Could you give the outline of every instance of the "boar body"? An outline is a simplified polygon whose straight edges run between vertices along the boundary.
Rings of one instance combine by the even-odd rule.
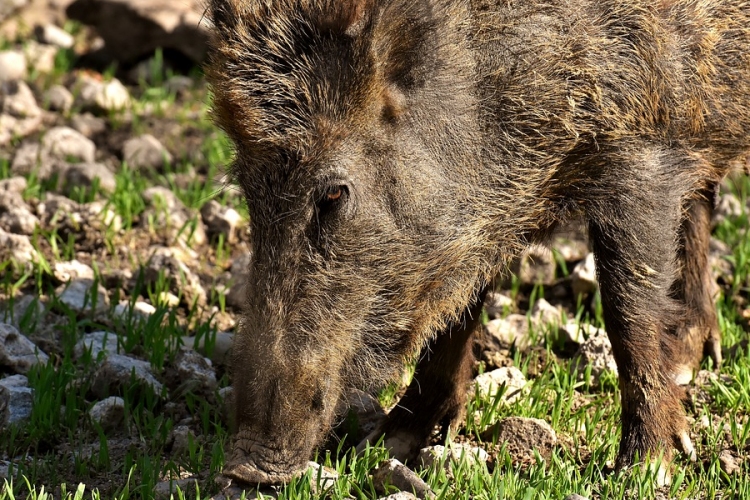
[[[721,362],[720,340],[707,261],[710,216],[716,187],[731,165],[746,158],[750,146],[750,4],[739,0],[548,0],[211,0],[209,12],[215,28],[208,72],[215,96],[215,117],[237,146],[231,173],[247,198],[253,240],[247,303],[233,349],[237,434],[225,474],[253,483],[285,482],[305,463],[336,419],[335,409],[346,387],[376,388],[399,374],[405,362],[424,349],[413,384],[381,429],[395,456],[410,457],[425,443],[435,425],[451,426],[461,421],[472,364],[471,337],[479,325],[482,298],[493,278],[530,244],[544,242],[556,226],[575,214],[585,217],[596,257],[605,319],[618,367],[622,392],[622,437],[617,465],[626,466],[649,453],[671,456],[674,446],[694,457],[675,377],[697,367],[705,353]]]

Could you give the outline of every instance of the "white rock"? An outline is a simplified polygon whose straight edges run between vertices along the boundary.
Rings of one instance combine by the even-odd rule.
[[[208,233],[212,235],[217,235],[224,234],[226,243],[234,243],[236,240],[236,232],[238,225],[242,223],[242,218],[236,210],[230,207],[225,207],[214,200],[211,200],[202,206],[200,211],[203,221],[206,226]]]
[[[386,485],[391,485],[403,491],[413,491],[417,497],[422,498],[432,497],[433,493],[428,485],[414,472],[396,459],[389,459],[379,465],[372,473],[373,483],[377,491],[384,492]]]
[[[591,335],[579,348],[571,365],[571,369],[576,369],[578,374],[579,379],[583,380],[587,367],[591,365],[591,378],[590,382],[592,386],[598,387],[600,378],[605,371],[610,371],[617,375],[617,366],[612,351],[611,343],[604,330],[598,329],[595,335]]]
[[[2,260],[10,259],[14,260],[22,266],[26,266],[37,261],[39,257],[37,252],[34,248],[28,236],[8,233],[0,227],[0,256],[2,256]]]
[[[514,306],[514,301],[508,296],[498,292],[492,291],[487,294],[485,301],[485,309],[488,315],[492,319],[496,319],[505,315],[506,311],[512,310]]]
[[[14,375],[0,379],[0,429],[13,424],[20,424],[28,420],[31,415],[33,404],[33,396],[34,392],[32,388],[28,387],[28,380],[26,376],[20,375]]]
[[[122,110],[129,107],[131,102],[131,98],[128,89],[116,78],[102,84],[99,88],[95,96],[94,101],[97,106],[102,109],[109,112]]]
[[[514,367],[502,367],[477,376],[474,380],[474,387],[479,391],[480,397],[487,398],[494,398],[498,391],[505,386],[501,401],[507,403],[511,403],[521,397],[526,387],[527,381],[525,377],[521,371]]]
[[[508,417],[497,422],[482,433],[482,440],[491,441],[496,438],[499,445],[504,444],[514,461],[528,461],[534,459],[534,450],[538,451],[543,458],[548,459],[554,446],[558,443],[556,433],[546,421],[534,418],[516,417]]]
[[[99,283],[95,294],[91,294],[91,290],[94,285],[94,280],[82,278],[78,278],[70,281],[68,284],[60,286],[56,291],[59,300],[73,310],[79,313],[84,313],[91,312],[94,305],[97,313],[105,311],[109,305],[109,300],[106,289]]]
[[[76,359],[80,359],[86,352],[90,352],[92,359],[96,360],[103,351],[105,357],[106,356],[119,353],[118,341],[118,337],[115,333],[103,331],[96,331],[84,335],[82,339],[78,341],[74,347],[73,355]]]
[[[110,430],[117,429],[124,419],[125,413],[125,404],[122,398],[115,396],[111,396],[99,401],[93,405],[89,411],[89,416],[92,421],[100,425],[105,431]]]
[[[43,26],[39,26],[34,30],[41,42],[61,48],[67,49],[72,47],[74,44],[74,37],[61,28],[52,24],[47,24]]]
[[[174,363],[181,381],[195,381],[203,390],[212,391],[217,388],[217,383],[211,361],[192,350],[186,349],[181,349],[176,356]]]
[[[117,354],[110,354],[104,360],[95,373],[93,379],[91,389],[94,394],[101,398],[108,397],[111,392],[113,387],[127,387],[131,385],[131,380],[135,380],[141,387],[150,387],[156,395],[160,395],[163,388],[162,384],[154,377],[151,366],[148,362]]]
[[[83,278],[93,280],[95,276],[94,271],[91,267],[76,260],[64,261],[56,262],[53,266],[53,276],[61,283],[66,283],[72,279]]]
[[[132,138],[126,141],[123,146],[123,159],[129,168],[138,169],[157,169],[162,167],[166,164],[170,164],[173,160],[172,156],[166,148],[153,136],[149,134],[145,134],[138,137]],[[155,193],[158,191],[151,191]]]
[[[48,363],[49,357],[30,340],[19,332],[15,327],[9,324],[0,323],[0,365],[10,369],[15,372],[25,374],[35,365],[42,365]]]
[[[68,89],[61,85],[54,85],[45,93],[45,102],[47,102],[51,110],[66,113],[71,109],[74,102],[74,97]]]
[[[112,316],[114,316],[122,321],[127,321],[131,317],[138,321],[144,321],[157,312],[156,308],[152,305],[142,301],[136,301],[132,310],[129,302],[123,301],[116,305]]]
[[[19,203],[18,205],[11,207],[0,216],[0,226],[6,229],[12,233],[32,236],[36,228],[40,226],[40,221],[29,209],[25,203]]]
[[[96,146],[92,141],[73,129],[68,127],[54,127],[47,132],[42,140],[41,149],[41,154],[43,158],[48,157],[66,161],[71,157],[84,162],[93,163],[95,160]]]
[[[586,257],[586,258],[575,266],[571,275],[571,284],[574,295],[578,295],[592,292],[596,290],[597,286],[596,272],[594,254],[590,252]]]
[[[527,317],[519,314],[511,314],[505,318],[502,318],[489,321],[485,326],[488,333],[494,338],[504,345],[510,345],[514,344],[520,349],[528,348],[532,344],[529,334],[529,321]]]
[[[101,192],[111,193],[115,191],[116,187],[116,179],[114,174],[102,163],[79,163],[69,165],[64,174],[66,191],[71,191],[75,187],[91,187],[96,182]]]
[[[539,325],[549,325],[558,326],[565,322],[565,313],[559,308],[552,305],[546,300],[542,298],[538,298],[534,304],[531,311],[531,315],[532,321]]]
[[[34,40],[27,40],[25,43],[24,52],[28,65],[36,70],[37,72],[45,74],[53,71],[55,66],[55,61],[59,48],[55,46],[38,43]]]
[[[420,464],[425,468],[429,468],[441,464],[447,472],[451,472],[451,462],[459,463],[463,460],[468,464],[472,466],[483,463],[486,463],[489,458],[488,453],[480,447],[475,447],[465,443],[450,443],[448,447],[437,445],[424,448],[420,450],[416,463]]]
[[[25,54],[18,50],[5,50],[0,52],[0,82],[16,81],[25,79],[27,74],[27,66]]]

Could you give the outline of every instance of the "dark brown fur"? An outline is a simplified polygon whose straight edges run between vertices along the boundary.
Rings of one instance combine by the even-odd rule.
[[[710,289],[707,253],[712,192],[731,164],[750,150],[750,3],[739,0],[529,0],[211,0],[209,10],[215,26],[209,73],[215,95],[215,117],[237,145],[233,173],[248,200],[253,247],[247,306],[234,348],[237,439],[225,473],[250,482],[282,482],[303,465],[333,423],[335,406],[346,386],[370,388],[392,378],[432,338],[432,354],[419,363],[416,383],[383,428],[388,438],[412,436],[397,453],[408,456],[421,446],[435,423],[452,424],[461,417],[471,358],[468,344],[477,325],[476,305],[491,279],[531,243],[544,241],[555,227],[575,212],[585,215],[596,255],[606,323],[620,373],[623,430],[618,465],[626,465],[648,453],[672,453],[673,444],[691,452],[675,377],[697,365],[705,351],[720,361],[719,332]]]

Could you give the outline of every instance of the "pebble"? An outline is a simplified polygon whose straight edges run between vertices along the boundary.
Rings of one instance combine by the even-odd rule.
[[[95,307],[94,312],[99,313],[105,311],[109,305],[109,298],[106,289],[100,284],[98,284],[95,296],[90,292],[94,284],[94,280],[86,278],[76,278],[56,289],[58,300],[74,311],[80,313],[87,313],[92,311],[92,306]]]
[[[71,48],[74,44],[74,37],[61,28],[53,24],[47,24],[45,25],[36,27],[35,33],[40,42],[50,45],[65,49]]]
[[[195,351],[188,349],[181,349],[175,356],[174,364],[182,383],[188,383],[193,382],[199,386],[204,391],[214,391],[218,386],[211,360],[204,357]]]
[[[124,143],[122,151],[123,155],[123,160],[131,169],[158,169],[164,167],[165,164],[170,164],[173,160],[172,156],[166,148],[162,145],[160,141],[150,134],[145,134],[140,136],[129,139]],[[166,191],[172,192],[164,189]]]
[[[591,378],[588,382],[594,387],[599,387],[599,380],[605,371],[610,371],[617,375],[617,366],[612,351],[612,347],[609,339],[604,330],[599,329],[581,344],[571,364],[571,369],[576,369],[580,380],[583,380],[587,367],[591,365]]]
[[[4,50],[0,52],[0,83],[5,82],[23,80],[27,74],[27,63],[26,58],[23,52],[19,50]]]
[[[573,494],[566,496],[564,500],[589,500],[588,498],[577,494]]]
[[[94,404],[89,411],[89,416],[92,421],[100,425],[106,431],[117,429],[123,421],[125,416],[125,405],[124,400],[120,397],[114,396],[110,396]]]
[[[32,236],[36,228],[40,226],[40,222],[36,215],[31,212],[26,204],[22,202],[7,209],[0,217],[0,226],[12,233]]]
[[[415,495],[409,492],[402,491],[383,497],[381,497],[377,500],[414,500],[418,498]]]
[[[14,326],[4,323],[0,323],[0,365],[17,373],[26,374],[34,365],[45,365],[50,358],[30,340],[19,332]]]
[[[94,271],[91,267],[76,260],[64,261],[55,262],[53,266],[53,276],[61,283],[66,283],[73,279],[80,278],[84,278],[93,280],[95,276]]]
[[[535,302],[530,314],[532,321],[538,325],[545,325],[558,326],[566,322],[566,317],[562,309],[554,306],[543,298],[539,298]]]
[[[55,61],[59,48],[55,46],[39,43],[34,40],[27,40],[25,44],[24,51],[28,65],[38,72],[44,74],[52,72],[55,67]]]
[[[199,483],[198,479],[194,477],[185,478],[162,481],[158,483],[154,486],[154,497],[158,499],[185,498],[192,498],[196,490],[196,487]],[[178,488],[185,495],[179,495],[177,492]]]
[[[27,175],[35,171],[40,178],[48,178],[51,173],[51,169],[48,163],[44,165],[41,160],[40,153],[40,144],[36,143],[24,143],[16,150],[11,167],[11,171],[17,175]]]
[[[485,326],[486,331],[503,346],[515,345],[518,349],[526,349],[532,344],[529,327],[529,320],[525,315],[517,314],[511,314],[506,317],[489,321]]]
[[[78,163],[69,165],[64,174],[66,190],[71,193],[74,187],[91,187],[96,181],[101,192],[110,193],[115,192],[116,186],[116,179],[114,174],[102,163]]]
[[[506,312],[512,310],[515,305],[513,299],[499,292],[489,291],[485,299],[485,309],[490,319],[497,319],[505,316]]]
[[[502,367],[480,375],[475,378],[473,386],[479,391],[480,398],[494,398],[497,392],[504,386],[505,388],[502,396],[501,401],[507,403],[511,403],[517,400],[521,396],[527,384],[527,379],[519,369],[511,366],[512,367]]]
[[[587,338],[601,334],[600,333],[599,329],[592,325],[587,323],[581,323],[569,322],[569,323],[562,324],[558,330],[558,334],[561,340],[565,343],[582,344]]]
[[[128,321],[131,317],[137,320],[144,321],[148,319],[152,315],[156,313],[156,308],[152,305],[143,301],[136,301],[131,310],[130,302],[124,301],[115,306],[113,313],[113,316],[123,321]]]
[[[419,499],[429,498],[433,498],[434,494],[426,483],[413,471],[395,459],[389,459],[379,465],[372,473],[373,483],[376,490],[381,493],[386,493],[389,486],[394,486],[398,489],[404,491],[412,491]]]
[[[719,455],[719,459],[721,470],[727,474],[732,475],[740,471],[741,467],[738,463],[737,459],[731,451],[724,449]]]
[[[228,364],[234,337],[234,333],[230,332],[221,331],[216,333],[211,342],[212,348],[209,353],[206,344],[207,337],[204,335],[198,338],[186,336],[182,338],[183,345],[187,348],[194,349],[200,353],[208,356],[212,363],[222,366],[226,366]]]
[[[7,114],[17,118],[25,118],[40,117],[42,113],[32,91],[26,83],[22,81],[15,81],[2,84],[2,91],[0,95],[5,94],[2,100],[2,111]]]
[[[95,116],[88,112],[74,115],[71,119],[71,126],[87,138],[91,138],[106,131],[107,127],[106,122],[103,118]]]
[[[74,102],[74,97],[68,89],[61,85],[54,85],[45,93],[45,102],[48,103],[50,110],[65,113],[70,111]]]
[[[101,109],[108,112],[114,112],[123,110],[129,107],[131,102],[131,97],[127,88],[118,80],[113,78],[113,79],[100,85],[96,93],[94,99],[96,106]]]
[[[518,277],[523,284],[532,285],[537,284],[550,285],[555,282],[557,264],[551,251],[547,248],[540,245],[532,245],[521,259],[517,273]]]
[[[92,141],[80,133],[69,127],[62,126],[51,128],[47,132],[42,140],[40,153],[43,158],[48,157],[65,161],[69,161],[71,158],[82,162],[93,163],[95,160],[96,146]]]
[[[104,331],[97,331],[84,334],[83,338],[77,342],[74,348],[73,354],[75,359],[80,359],[86,352],[90,352],[92,359],[98,359],[100,353],[104,353],[104,357],[114,354],[118,354],[120,350],[118,346],[118,337],[115,333]]]
[[[22,194],[25,189],[26,189],[28,184],[26,178],[22,176],[16,176],[4,180],[0,180],[0,196],[4,192],[9,193],[13,193]]]
[[[238,225],[242,223],[242,218],[236,210],[230,207],[224,207],[215,200],[211,200],[204,204],[200,211],[203,221],[210,236],[224,235],[226,243],[233,243],[237,240],[236,235]]]
[[[103,361],[93,376],[91,390],[98,398],[105,398],[119,389],[129,387],[133,379],[142,387],[150,387],[157,396],[161,394],[163,386],[153,375],[151,366],[148,362],[117,354],[110,354]]]
[[[338,474],[336,471],[312,461],[308,461],[307,468],[311,472],[310,477],[311,488],[314,494],[325,490],[333,486],[338,479]]]
[[[423,468],[431,468],[438,465],[442,465],[446,472],[450,473],[451,469],[451,462],[458,463],[463,461],[472,466],[487,462],[489,455],[484,449],[464,443],[452,443],[447,447],[439,445],[431,446],[421,449],[418,455],[416,463],[421,464]]]
[[[578,263],[574,268],[570,276],[572,289],[575,296],[594,292],[597,287],[596,271],[594,255],[593,253],[589,253],[584,260]]]
[[[507,417],[497,422],[481,433],[481,438],[485,441],[494,441],[499,445],[505,444],[507,449],[514,461],[526,461],[534,459],[534,450],[538,451],[543,458],[548,459],[557,441],[556,433],[546,421],[534,418],[518,417]]]
[[[0,379],[0,429],[13,424],[20,424],[30,419],[33,405],[33,389],[28,386],[28,380],[26,376],[22,375],[13,375]]]
[[[194,432],[186,425],[178,425],[172,430],[170,442],[172,440],[172,453],[181,454],[189,450],[191,439],[194,443],[196,437]]]
[[[38,260],[38,255],[36,250],[33,246],[29,237],[25,235],[21,235],[9,233],[0,228],[0,260],[11,259],[23,266],[28,266],[32,263]]]

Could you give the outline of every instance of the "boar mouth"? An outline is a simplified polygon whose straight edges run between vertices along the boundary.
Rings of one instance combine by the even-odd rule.
[[[223,475],[235,480],[250,484],[260,484],[269,485],[285,483],[304,472],[307,464],[307,455],[303,453],[298,453],[294,450],[288,450],[281,447],[268,446],[254,439],[238,438],[235,442],[230,460],[224,466]]]

